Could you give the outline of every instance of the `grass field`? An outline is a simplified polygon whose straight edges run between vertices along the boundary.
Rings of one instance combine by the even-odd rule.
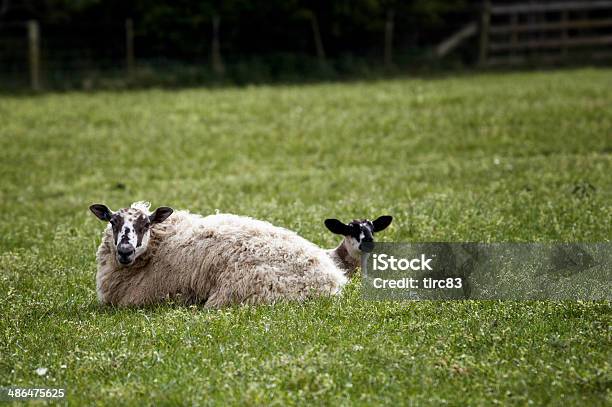
[[[611,241],[612,235],[612,70],[587,69],[540,73],[484,74],[456,78],[299,86],[249,87],[239,89],[78,93],[0,97],[0,386],[66,387],[68,404],[234,404],[328,404],[489,405],[496,404],[609,405],[612,400],[612,314],[609,302],[368,302],[361,299],[359,278],[352,282],[341,297],[257,307],[239,307],[215,311],[172,305],[143,309],[115,309],[98,306],[95,291],[95,252],[104,226],[87,211],[88,204],[105,201],[114,210],[141,199],[205,214],[218,210],[253,216],[297,231],[303,236],[323,246],[333,247],[339,240],[324,229],[323,219],[394,215],[394,225],[379,238],[383,241]],[[48,369],[42,377],[35,370]]]

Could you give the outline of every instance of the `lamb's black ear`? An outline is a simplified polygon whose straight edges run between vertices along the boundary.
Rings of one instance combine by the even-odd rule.
[[[89,207],[89,208],[92,213],[98,218],[103,221],[110,221],[112,215],[112,211],[106,206],[102,204],[94,204]]]
[[[173,209],[169,207],[158,207],[149,217],[149,219],[151,223],[158,223],[162,222],[168,218],[173,212]]]
[[[341,235],[346,236],[350,235],[351,233],[350,227],[339,220],[337,219],[326,219],[324,222],[326,227],[332,232],[332,233]]]
[[[381,216],[375,220],[373,221],[374,231],[374,232],[378,232],[383,230],[387,228],[391,223],[393,218],[391,217],[393,216],[384,215],[386,216]]]

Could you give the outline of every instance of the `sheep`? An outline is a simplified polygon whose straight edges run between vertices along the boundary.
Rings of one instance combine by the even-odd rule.
[[[184,211],[176,211],[168,207],[159,207],[151,214],[148,203],[138,202],[115,212],[100,203],[89,206],[94,215],[108,224],[97,252],[96,290],[100,303],[121,306],[140,306],[158,303],[169,299],[182,303],[199,303],[209,308],[218,308],[236,304],[267,304],[282,300],[302,301],[315,296],[339,294],[347,279],[324,250],[293,232],[260,220],[229,214],[217,214],[204,217]]]
[[[348,224],[346,224],[337,219],[325,219],[325,225],[332,233],[344,236],[343,241],[334,249],[327,250],[328,255],[343,272],[349,278],[353,276],[360,264],[363,252],[369,252],[373,249],[374,239],[373,241],[374,233],[379,232],[387,228],[393,220],[392,216],[385,215],[378,217],[375,221],[370,221],[366,219],[358,220],[354,220]]]

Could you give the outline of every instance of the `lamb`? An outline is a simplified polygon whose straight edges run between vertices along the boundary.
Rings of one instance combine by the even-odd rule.
[[[373,241],[374,233],[379,232],[387,228],[391,224],[393,217],[387,215],[378,217],[375,221],[370,221],[366,219],[358,220],[354,220],[348,224],[346,224],[337,219],[325,219],[325,226],[333,233],[344,236],[343,240],[337,248],[326,251],[329,256],[344,273],[348,277],[352,277],[360,265],[360,261],[364,252],[369,252],[373,249],[374,239]]]
[[[97,296],[102,303],[123,306],[139,306],[157,303],[170,299],[183,303],[200,303],[209,308],[217,308],[241,303],[250,304],[273,303],[280,300],[304,300],[315,296],[339,294],[347,279],[324,250],[294,233],[266,222],[246,217],[228,214],[218,214],[204,217],[184,211],[176,211],[168,207],[159,207],[151,214],[148,203],[138,202],[115,212],[100,203],[89,207],[98,218],[109,223],[97,252],[98,268],[96,278]]]

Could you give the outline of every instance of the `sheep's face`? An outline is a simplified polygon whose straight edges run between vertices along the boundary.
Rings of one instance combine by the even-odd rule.
[[[162,222],[172,214],[173,209],[168,207],[160,207],[152,213],[149,213],[147,204],[137,203],[128,208],[121,209],[113,213],[107,206],[100,204],[96,204],[89,206],[93,214],[101,220],[109,222],[108,228],[112,231],[115,254],[118,263],[124,266],[130,266],[141,255],[147,250],[150,234],[150,228],[153,224]]]
[[[373,250],[374,234],[387,228],[390,224],[392,220],[392,216],[382,216],[373,221],[365,219],[361,220],[354,220],[350,223],[346,224],[337,219],[325,219],[325,226],[333,233],[345,236],[345,245],[350,254],[357,258],[363,252],[369,252]]]

